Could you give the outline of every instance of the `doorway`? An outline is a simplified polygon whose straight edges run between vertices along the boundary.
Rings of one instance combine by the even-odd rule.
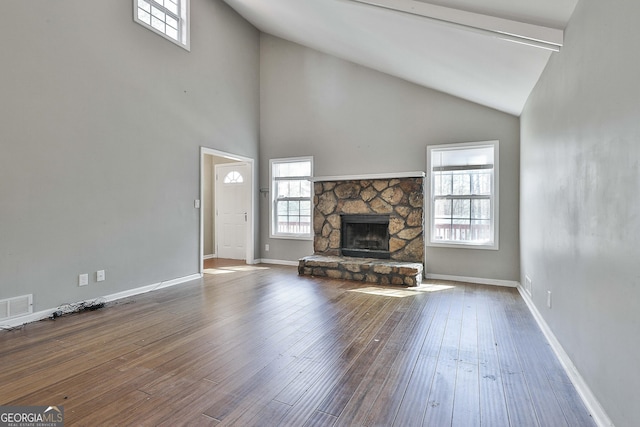
[[[217,257],[227,259],[246,260],[246,240],[248,224],[248,213],[250,206],[249,193],[251,178],[251,171],[249,165],[243,162],[236,162],[224,164],[216,164],[214,169],[215,191],[215,242]]]
[[[253,159],[203,147],[201,147],[200,185],[200,198],[201,202],[200,217],[200,271],[203,272],[203,265],[205,260],[216,258],[225,258],[243,260],[248,264],[254,264],[254,238],[255,232],[254,219],[255,199],[254,201],[255,175],[254,170],[255,164]]]

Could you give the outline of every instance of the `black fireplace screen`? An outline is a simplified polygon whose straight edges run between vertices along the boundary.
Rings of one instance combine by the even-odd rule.
[[[343,256],[364,257],[386,259],[390,259],[389,244],[389,215],[349,215],[343,214],[341,217],[341,252]]]

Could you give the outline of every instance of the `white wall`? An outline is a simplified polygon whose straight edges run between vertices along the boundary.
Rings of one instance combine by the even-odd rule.
[[[565,46],[560,53],[554,55],[528,102],[522,116],[521,190],[522,272],[533,280],[533,301],[616,426],[637,426],[640,421],[640,407],[637,403],[640,375],[637,362],[640,351],[640,274],[638,269],[640,225],[640,202],[638,196],[640,181],[640,57],[638,53],[640,34],[636,20],[640,14],[640,3],[635,0],[622,0],[614,4],[593,0],[582,0],[578,4],[566,32]],[[552,290],[552,309],[546,308],[546,290]]]
[[[131,0],[109,1],[58,0],[40,2],[9,0],[3,2],[4,23],[0,28],[0,56],[3,62],[0,80],[2,126],[0,130],[0,299],[33,292],[35,311],[197,273],[199,269],[199,213],[192,204],[199,196],[200,145],[257,159],[258,149],[259,33],[221,1],[192,0],[191,53],[133,22]],[[90,286],[77,287],[79,273],[90,273]],[[95,271],[105,268],[107,281],[95,283]]]
[[[517,281],[519,277],[518,197],[519,169],[519,122],[518,118],[392,77],[269,35],[261,35],[261,111],[260,188],[269,187],[269,158],[314,155],[315,176],[345,175],[426,170],[426,145],[500,139],[500,220],[500,251],[427,248],[427,270],[431,273]],[[262,258],[294,260],[313,252],[312,243],[269,238],[269,197],[260,197]],[[264,252],[264,243],[270,243],[270,252]]]

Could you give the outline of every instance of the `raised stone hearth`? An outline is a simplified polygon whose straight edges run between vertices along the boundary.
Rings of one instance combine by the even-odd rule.
[[[421,283],[423,274],[423,265],[419,263],[398,262],[387,260],[364,258],[311,255],[299,260],[298,271],[300,275],[327,277],[335,279],[353,280],[385,285],[399,285],[412,287],[417,286]]]

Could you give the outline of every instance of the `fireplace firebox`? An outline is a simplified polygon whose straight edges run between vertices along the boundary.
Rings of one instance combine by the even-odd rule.
[[[341,254],[345,256],[367,258],[390,259],[389,242],[389,215],[349,214],[341,214]]]

